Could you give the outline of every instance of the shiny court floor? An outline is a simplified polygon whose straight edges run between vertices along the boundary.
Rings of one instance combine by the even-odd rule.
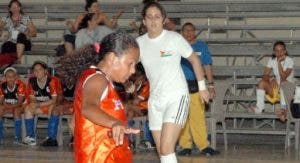
[[[299,152],[296,152],[291,148],[287,151],[284,150],[284,144],[283,137],[261,136],[244,136],[239,135],[233,136],[229,139],[229,149],[225,153],[222,143],[218,148],[221,152],[221,154],[217,156],[209,157],[200,154],[196,149],[191,156],[182,157],[178,157],[179,162],[184,163],[293,163],[300,162],[299,156]],[[6,140],[3,145],[0,146],[0,163],[20,162],[29,163],[61,162],[68,163],[73,161],[73,157],[72,148],[68,147],[67,145],[62,147],[43,147],[39,146],[31,147],[23,145],[21,146],[12,144],[12,140]],[[159,160],[154,151],[139,151],[134,154],[134,163],[158,163]]]

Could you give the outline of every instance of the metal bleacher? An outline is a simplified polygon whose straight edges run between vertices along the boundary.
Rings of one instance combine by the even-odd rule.
[[[299,61],[300,50],[298,45],[300,41],[300,23],[298,23],[300,16],[300,1],[294,0],[264,0],[266,1],[254,0],[245,1],[239,0],[229,0],[225,1],[221,0],[204,0],[190,1],[187,0],[183,1],[162,1],[161,3],[167,11],[168,17],[181,20],[176,29],[180,30],[180,26],[185,22],[189,21],[193,22],[198,30],[198,38],[205,41],[209,44],[209,48],[213,56],[216,75],[224,75],[224,69],[219,69],[218,66],[241,66],[263,66],[272,53],[272,45],[275,40],[281,40],[286,42],[289,55],[295,58],[296,66],[300,66],[297,61]],[[24,67],[31,64],[35,59],[43,60],[50,64],[54,62],[54,49],[62,40],[62,35],[68,32],[66,24],[66,20],[72,20],[84,10],[84,2],[68,2],[64,1],[56,2],[46,1],[44,2],[23,2],[23,8],[26,13],[31,16],[38,30],[38,36],[32,39],[33,44],[32,51],[26,54],[23,60],[24,65],[18,67]],[[132,20],[141,21],[141,16],[142,4],[138,2],[115,1],[105,2],[100,2],[101,10],[109,16],[113,15],[122,9],[124,14],[120,17],[118,29],[129,33],[133,32],[128,25]],[[7,2],[0,2],[0,16],[7,16]],[[246,72],[251,73],[251,68],[245,67],[240,67],[240,69],[247,68]]]
[[[300,0],[234,0],[195,0],[193,1],[183,0],[181,1],[162,1],[161,3],[167,11],[169,18],[179,19],[180,24],[177,24],[177,29],[180,30],[180,25],[188,21],[193,22],[198,30],[198,38],[207,42],[214,59],[214,75],[222,79],[239,77],[244,78],[256,78],[261,76],[263,71],[263,66],[272,53],[272,44],[277,40],[281,40],[285,42],[290,56],[295,57],[295,74],[298,79],[300,76],[300,62],[298,62],[300,54],[300,25],[299,21],[300,15]],[[62,35],[67,33],[66,21],[71,20],[75,18],[84,11],[84,2],[51,2],[47,0],[46,2],[22,2],[25,13],[31,16],[38,30],[38,37],[32,39],[33,45],[33,51],[25,55],[25,64],[15,65],[22,74],[28,73],[28,69],[33,61],[37,59],[44,60],[53,66],[54,49],[62,40]],[[122,9],[124,14],[120,17],[118,30],[133,33],[128,24],[133,20],[140,21],[142,5],[140,2],[132,2],[118,1],[100,2],[101,10],[110,17]],[[0,1],[0,16],[5,16],[7,13],[7,2]]]
[[[283,40],[289,45],[288,49],[292,56],[299,56],[299,51],[297,47],[300,40],[299,30],[300,24],[296,21],[300,16],[300,1],[294,0],[264,0],[266,1],[252,0],[247,1],[231,0],[226,1],[220,0],[200,0],[196,1],[161,1],[162,5],[167,9],[168,17],[180,19],[181,24],[187,21],[193,22],[199,31],[199,38],[207,42],[213,55],[217,59],[224,57],[255,57],[263,55],[270,55],[272,51],[272,43],[276,40]],[[38,37],[32,39],[34,45],[33,50],[30,54],[39,55],[52,55],[55,53],[54,49],[62,40],[62,35],[67,32],[66,20],[74,19],[80,13],[84,11],[84,2],[53,2],[47,1],[45,2],[23,2],[24,12],[31,16],[38,29]],[[128,23],[134,20],[141,20],[141,14],[142,4],[139,2],[127,2],[123,1],[103,2],[100,1],[101,10],[109,16],[111,16],[123,9],[123,14],[120,19],[118,29],[133,32],[129,27]],[[5,16],[7,13],[7,2],[0,2],[0,16]],[[177,29],[181,29],[179,23]],[[236,65],[232,63],[227,65]]]

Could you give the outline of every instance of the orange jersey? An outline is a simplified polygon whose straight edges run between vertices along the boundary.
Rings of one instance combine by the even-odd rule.
[[[87,119],[81,114],[82,106],[82,96],[84,83],[92,76],[98,73],[102,73],[93,68],[90,68],[83,73],[78,81],[75,91],[74,107],[75,121],[75,134],[74,146],[75,162],[80,163],[111,163],[115,162],[130,163],[132,162],[132,154],[129,148],[129,145],[127,137],[125,137],[124,144],[120,146],[116,146],[114,141],[109,134],[110,131],[111,133],[111,129],[103,126],[97,125]],[[99,99],[99,108],[111,116],[119,120],[125,124],[127,124],[127,120],[123,105],[122,104],[120,99],[111,82],[109,82],[107,88]]]
[[[55,86],[57,89],[57,93],[58,95],[63,94],[63,91],[61,82],[59,78],[54,76],[51,76],[52,80],[54,80],[56,86]]]
[[[13,90],[9,90],[9,88],[7,86],[7,82],[5,82],[1,83],[0,94],[0,96],[4,96],[4,101],[8,104],[16,104],[18,101],[18,96],[23,96],[25,97],[26,90],[26,86],[24,82],[20,79],[18,79],[15,81],[15,85]]]
[[[137,104],[139,108],[143,109],[147,109],[148,107],[148,100],[150,93],[150,86],[148,81],[147,81],[144,83],[143,84],[138,92],[138,95],[137,96],[141,101]]]
[[[28,84],[27,88],[27,92],[28,96],[35,96],[36,100],[40,102],[49,101],[52,97],[53,96],[57,96],[59,89],[58,84],[57,86],[57,81],[54,79],[53,81],[53,77],[49,76],[51,77],[47,77],[47,80],[45,85],[44,88],[41,88],[38,86],[37,79],[38,78],[34,77],[30,78]]]

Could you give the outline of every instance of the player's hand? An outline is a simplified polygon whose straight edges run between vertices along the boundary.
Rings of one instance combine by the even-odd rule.
[[[216,97],[216,92],[214,87],[209,87],[208,90],[210,95],[210,99],[212,99]]]
[[[120,122],[117,122],[112,125],[112,131],[111,136],[114,140],[116,144],[116,146],[122,145],[124,142],[124,135],[127,134],[136,134],[140,132],[140,130],[130,128],[124,125]]]
[[[208,103],[209,101],[210,95],[208,90],[202,90],[200,91],[199,89],[199,91],[201,98],[202,102],[204,102]]]

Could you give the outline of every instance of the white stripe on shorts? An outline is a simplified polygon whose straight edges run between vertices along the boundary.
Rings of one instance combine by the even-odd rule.
[[[187,95],[183,95],[181,98],[178,111],[177,110],[177,114],[175,120],[175,124],[184,125],[184,124],[186,120],[188,115],[189,99],[188,100],[189,96]]]

